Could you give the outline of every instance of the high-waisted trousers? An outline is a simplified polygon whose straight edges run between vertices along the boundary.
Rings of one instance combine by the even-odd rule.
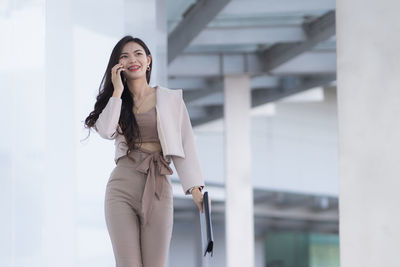
[[[173,198],[171,181],[168,174],[172,174],[169,164],[163,157],[162,151],[152,152],[142,148],[130,151],[129,156],[125,155],[118,159],[116,166],[111,173],[106,188],[104,207],[106,223],[112,245],[116,263],[116,267],[166,267],[173,225]]]

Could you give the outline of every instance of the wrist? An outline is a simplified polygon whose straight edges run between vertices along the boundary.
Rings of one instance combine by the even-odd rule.
[[[192,194],[194,191],[198,191],[201,192],[202,191],[201,188],[202,187],[197,186],[193,187],[193,188],[191,192]]]
[[[118,91],[119,90],[114,90],[112,97],[116,97],[121,98],[122,92]]]
[[[194,187],[192,190],[192,192],[195,191],[199,191],[199,188],[198,187]]]

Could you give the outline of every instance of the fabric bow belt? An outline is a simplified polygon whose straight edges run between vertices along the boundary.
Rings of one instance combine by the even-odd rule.
[[[145,186],[142,198],[142,211],[144,215],[143,226],[147,223],[151,213],[153,204],[154,194],[159,201],[163,190],[163,185],[165,182],[163,176],[166,175],[171,175],[173,172],[168,163],[163,157],[161,151],[155,151],[157,152],[152,152],[137,166],[136,170],[147,175]]]

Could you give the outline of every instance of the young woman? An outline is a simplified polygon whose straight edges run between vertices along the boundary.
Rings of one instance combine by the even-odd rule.
[[[115,140],[115,160],[116,166],[111,173],[106,187],[105,202],[105,218],[112,245],[117,267],[159,267],[166,266],[173,224],[173,197],[170,176],[173,172],[169,165],[173,161],[185,194],[191,194],[195,203],[202,213],[202,207],[204,182],[198,160],[193,133],[187,109],[182,97],[182,90],[173,90],[158,85],[154,87],[149,87],[152,65],[152,56],[146,44],[138,38],[127,35],[116,44],[111,54],[107,68],[101,83],[94,109],[85,120],[85,127],[95,129],[102,138]]]

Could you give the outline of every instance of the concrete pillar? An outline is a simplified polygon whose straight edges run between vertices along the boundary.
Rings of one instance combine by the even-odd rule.
[[[338,87],[339,152],[340,244],[341,267],[399,266],[398,247],[400,236],[399,190],[400,186],[400,60],[400,37],[399,32],[400,26],[399,13],[400,3],[394,0],[372,1],[355,0],[355,1],[338,0],[336,18],[337,25]]]
[[[226,266],[231,267],[254,266],[254,231],[252,177],[251,176],[251,144],[250,140],[251,124],[251,118],[250,114],[251,104],[251,95],[249,77],[245,75],[240,75],[236,76],[226,76],[224,79],[224,96],[225,146],[225,163],[226,209],[225,213],[226,235]]]
[[[76,226],[75,219],[76,213],[75,209],[76,175],[76,155],[74,110],[75,112],[74,83],[73,41],[72,0],[46,0],[46,28],[45,43],[46,47],[45,62],[46,80],[45,87],[45,140],[46,144],[45,165],[45,174],[42,192],[43,209],[42,242],[42,258],[44,267],[67,267],[76,266]]]
[[[6,2],[2,1],[0,15],[1,49],[0,72],[0,110],[0,121],[1,125],[0,142],[0,208],[1,212],[0,227],[0,266],[15,267],[29,266],[34,267],[42,267],[41,257],[42,205],[43,175],[44,177],[43,159],[45,143],[44,130],[44,113],[45,95],[44,86],[45,82],[44,57],[45,44],[42,37],[45,33],[45,19],[43,14],[45,9],[44,1],[24,3],[12,1]]]

